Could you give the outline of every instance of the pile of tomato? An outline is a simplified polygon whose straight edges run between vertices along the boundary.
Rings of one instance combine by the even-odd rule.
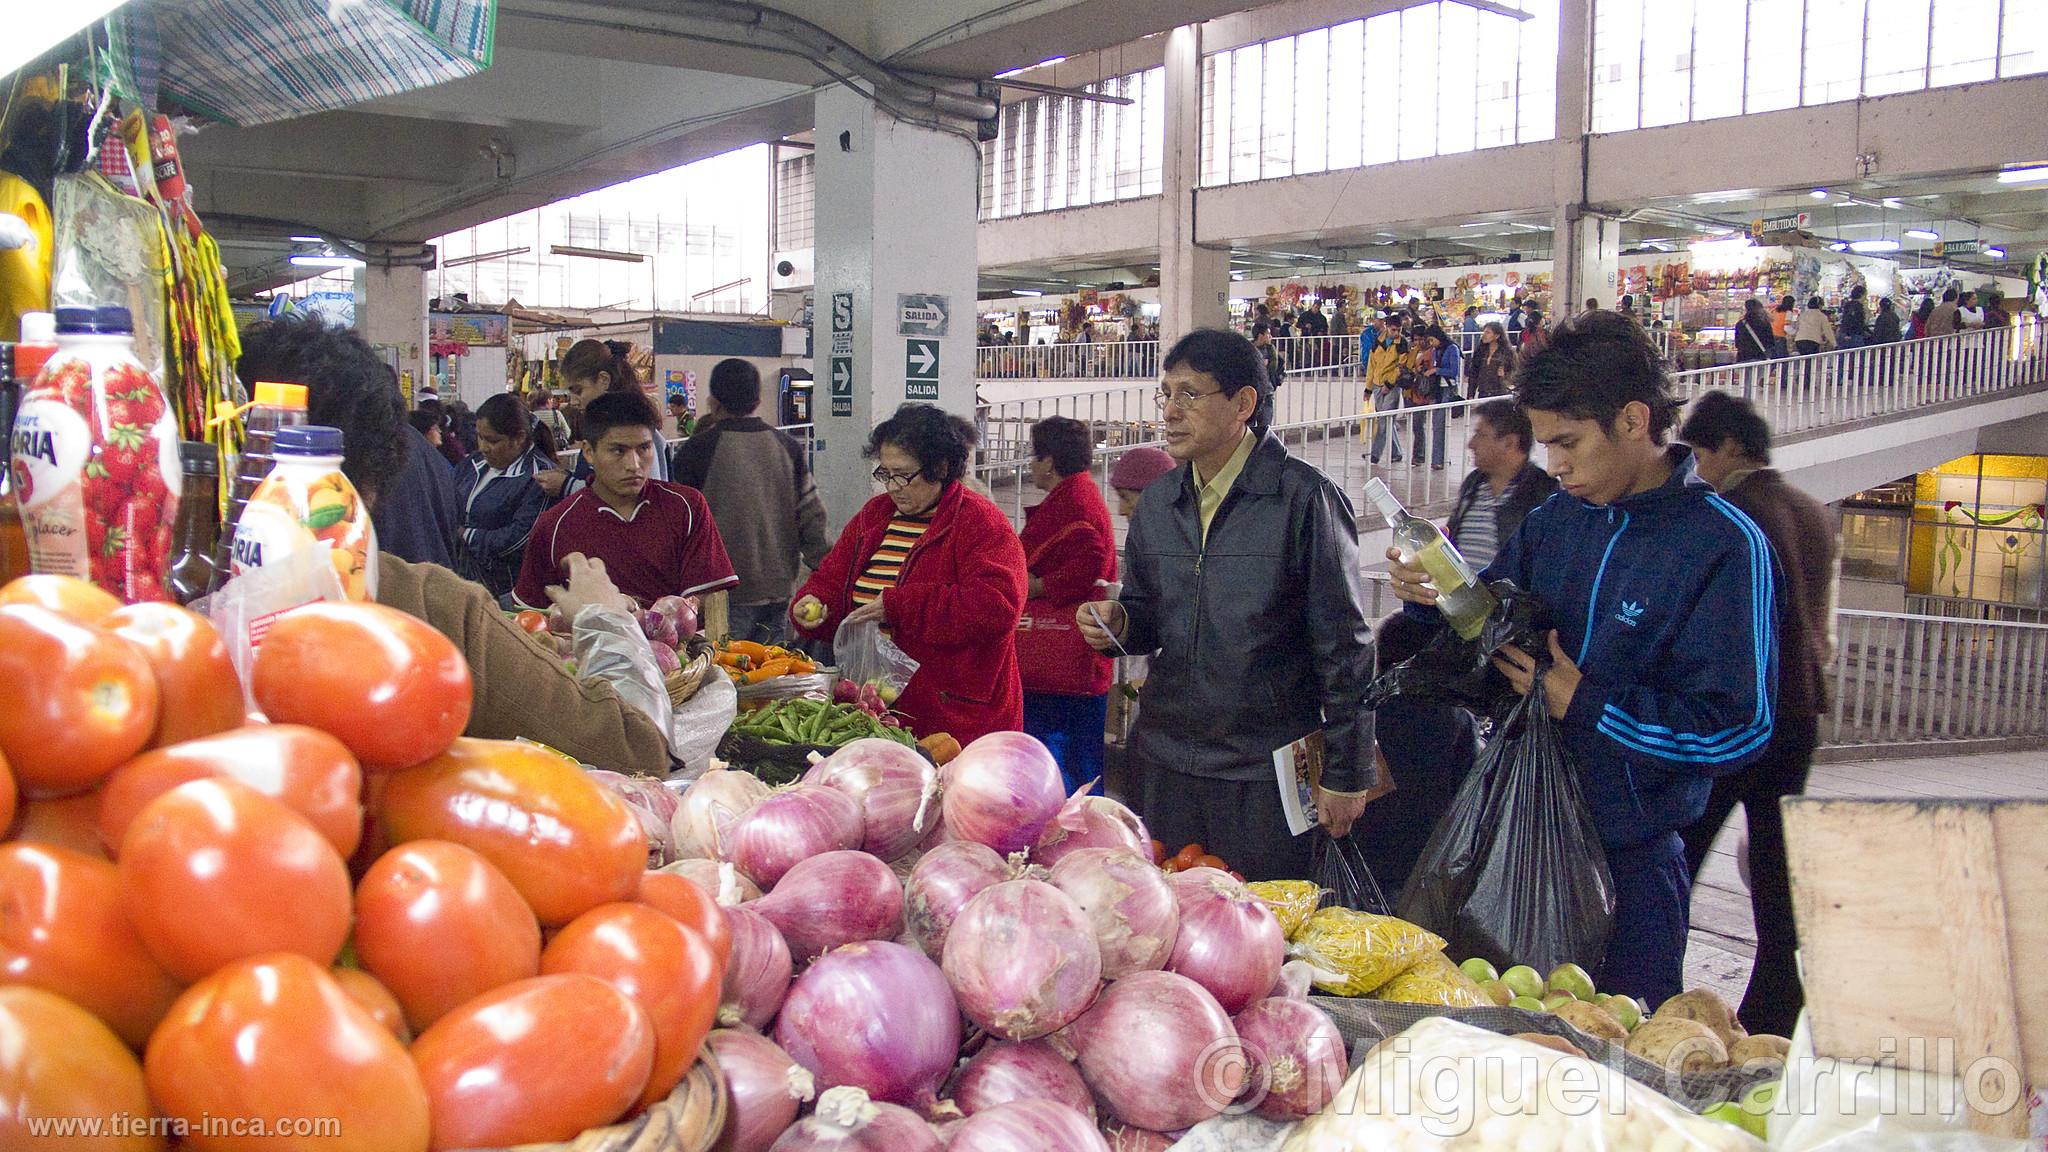
[[[98,1147],[164,1149],[163,1131],[186,1131],[181,1148],[300,1147],[388,1152],[559,1141],[628,1116],[666,1097],[695,1062],[715,1015],[731,938],[715,902],[683,877],[648,873],[646,838],[632,809],[565,757],[536,745],[462,738],[473,687],[459,650],[423,622],[371,603],[304,607],[275,623],[250,667],[251,715],[226,647],[205,619],[172,604],[121,605],[83,581],[31,576],[0,589],[0,824],[0,1080],[0,1148],[42,1146],[29,1131],[51,1117],[157,1117]],[[251,1121],[306,1138],[245,1141]]]
[[[1178,852],[1169,853],[1164,843],[1155,839],[1151,841],[1154,863],[1169,873],[1179,872],[1194,868],[1205,867],[1225,872],[1242,883],[1243,877],[1230,869],[1223,859],[1206,851],[1200,843],[1185,844]]]

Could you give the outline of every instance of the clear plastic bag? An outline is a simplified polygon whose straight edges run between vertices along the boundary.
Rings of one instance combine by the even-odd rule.
[[[1284,935],[1292,941],[1306,925],[1326,893],[1314,882],[1303,880],[1252,881],[1246,887],[1271,909],[1282,928]]]
[[[1311,977],[1316,988],[1340,996],[1366,995],[1397,976],[1422,958],[1443,949],[1444,940],[1428,930],[1398,918],[1332,906],[1317,911],[1286,950],[1289,957],[1306,961],[1316,970]]]
[[[1312,874],[1323,892],[1318,907],[1341,907],[1363,912],[1386,914],[1391,911],[1389,903],[1372,874],[1361,849],[1351,835],[1336,839],[1319,826],[1313,831],[1316,838],[1312,850]]]
[[[649,641],[633,618],[623,612],[593,604],[582,607],[572,624],[572,653],[581,678],[600,680],[614,689],[622,699],[643,713],[663,731],[671,729],[672,706],[663,675]]]
[[[675,774],[694,779],[710,768],[713,754],[737,715],[738,701],[736,686],[722,668],[713,667],[698,692],[682,705],[674,707],[668,728],[671,757],[683,767]]]
[[[1494,1003],[1447,957],[1441,952],[1425,956],[1409,968],[1371,993],[1372,998],[1385,1001],[1458,1008],[1489,1007]]]
[[[886,703],[893,704],[895,699],[908,685],[920,665],[901,650],[882,630],[878,621],[867,620],[856,623],[843,623],[836,632],[833,643],[834,657],[841,679],[857,685],[872,685],[882,692]]]
[[[1577,768],[1545,706],[1542,682],[1547,661],[1536,671],[1536,689],[1516,703],[1483,751],[1423,851],[1397,909],[1399,915],[1447,938],[1453,955],[1483,957],[1501,967],[1524,963],[1544,972],[1570,961],[1597,972],[1613,927],[1615,891],[1602,848],[1582,793]]]
[[[1443,1018],[1432,1018],[1384,1042],[1359,1062],[1329,1107],[1300,1125],[1281,1152],[1399,1152],[1403,1150],[1582,1149],[1586,1152],[1760,1152],[1766,1146],[1733,1124],[1696,1115],[1652,1090],[1594,1061]]]

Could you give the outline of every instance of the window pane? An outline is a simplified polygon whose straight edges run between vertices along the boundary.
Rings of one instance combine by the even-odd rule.
[[[1401,65],[1399,156],[1403,160],[1433,155],[1437,145],[1438,46],[1438,5],[1406,9],[1401,14]]]
[[[1366,129],[1363,120],[1364,21],[1352,21],[1332,29],[1330,45],[1329,146],[1328,166],[1333,169],[1355,167],[1362,163],[1363,134]]]
[[[1163,155],[1165,143],[1165,76],[1163,68],[1154,68],[1142,74],[1143,108],[1143,161],[1140,195],[1156,195],[1161,193],[1163,185]]]
[[[1232,97],[1230,178],[1233,183],[1259,179],[1261,98],[1263,93],[1263,54],[1261,45],[1254,44],[1237,49],[1233,52],[1234,68]]]
[[[1437,151],[1441,154],[1469,151],[1473,148],[1476,129],[1476,45],[1480,12],[1463,4],[1439,4],[1439,94]],[[1488,14],[1486,20],[1508,19]]]
[[[1517,98],[1517,139],[1522,142],[1549,140],[1556,135],[1556,87],[1558,63],[1558,0],[1521,0],[1520,8],[1532,14],[1532,19],[1520,22],[1519,80]]]
[[[1397,12],[1372,17],[1365,22],[1363,162],[1367,164],[1389,162],[1397,158],[1401,112],[1399,101],[1402,69],[1401,14]]]
[[[1329,135],[1329,61],[1330,31],[1325,29],[1305,33],[1296,38],[1295,63],[1296,78],[1294,97],[1295,119],[1295,148],[1294,171],[1298,174],[1320,172],[1328,167]]]
[[[1805,66],[1803,103],[1810,105],[1854,99],[1860,91],[1863,35],[1863,0],[1807,0],[1804,54]]]
[[[1748,58],[1745,111],[1750,113],[1795,107],[1799,102],[1799,83],[1804,29],[1801,0],[1748,0]]]
[[[1683,123],[1690,118],[1690,93],[1693,63],[1692,44],[1694,16],[1694,0],[1658,0],[1645,6],[1643,34],[1641,127],[1649,127]]]
[[[1228,89],[1231,57],[1227,54],[1206,56],[1202,62],[1201,111],[1202,124],[1201,141],[1201,183],[1205,186],[1215,186],[1227,182],[1229,103],[1225,96]]]
[[[1939,0],[1935,3],[1930,57],[1929,86],[1934,87],[1974,82],[1993,78],[1995,71],[1995,44],[1998,21],[1998,0]]]
[[[1261,175],[1264,179],[1292,175],[1294,120],[1294,39],[1288,38],[1265,43],[1264,88],[1262,111]]]
[[[1746,13],[1742,7],[1712,3],[1697,4],[1694,23],[1692,104],[1691,117],[1696,120],[1739,115],[1742,109],[1743,58],[1746,41]]]
[[[1515,87],[1518,22],[1506,17],[1486,15],[1478,19],[1475,48],[1475,148],[1489,148],[1513,143],[1515,130]]]
[[[2001,76],[2017,76],[2048,71],[2048,0],[2004,0],[2003,40],[2000,72]]]
[[[1868,0],[1864,95],[1873,96],[1920,90],[1926,83],[1926,66],[1929,38],[1930,0]]]
[[[1639,126],[1640,67],[1643,57],[1643,0],[1606,0],[1595,7],[1592,106],[1592,131],[1599,133],[1632,130]]]
[[[1118,157],[1115,197],[1121,199],[1138,195],[1142,186],[1142,138],[1143,122],[1141,109],[1136,102],[1141,94],[1141,83],[1137,75],[1118,78],[1117,94],[1133,100],[1134,104],[1118,106]]]

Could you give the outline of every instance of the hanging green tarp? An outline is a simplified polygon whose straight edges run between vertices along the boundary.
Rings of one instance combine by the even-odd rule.
[[[495,0],[149,0],[155,10],[162,55],[161,93],[207,117],[240,126],[263,124],[341,108],[473,75],[490,66],[495,26]]]

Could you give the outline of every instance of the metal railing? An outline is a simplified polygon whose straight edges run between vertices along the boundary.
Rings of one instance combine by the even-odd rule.
[[[1832,746],[2048,737],[2048,624],[1975,620],[1841,610],[1837,612],[1838,654],[1828,673],[1833,698],[1831,713],[1824,718],[1823,742]]]
[[[1910,593],[1904,598],[1909,614],[1962,620],[2048,624],[2048,605],[2019,603]]]
[[[978,380],[1104,380],[1157,379],[1162,351],[1158,341],[1123,341],[1081,343],[977,346],[976,375]],[[1360,360],[1358,334],[1313,337],[1284,337],[1271,342],[1287,373],[1344,368],[1356,369]],[[1462,332],[1453,327],[1445,330],[1459,342],[1461,354],[1469,357],[1482,341],[1480,332]],[[1663,356],[1669,357],[1670,331],[1657,329],[1648,332]]]

